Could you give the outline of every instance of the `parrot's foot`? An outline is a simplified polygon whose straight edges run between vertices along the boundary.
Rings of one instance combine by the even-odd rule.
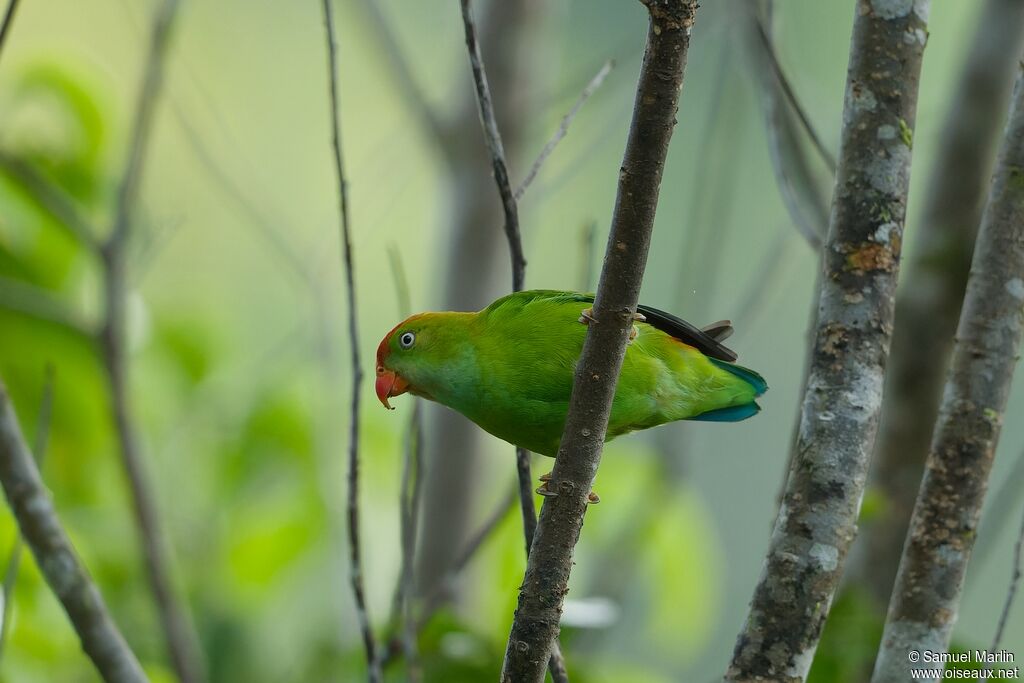
[[[597,322],[593,314],[593,307],[588,307],[582,311],[578,321],[582,324],[587,325]],[[632,326],[629,333],[628,343],[631,343],[637,336],[639,332],[638,328],[636,326]],[[637,322],[646,322],[646,317],[640,313],[634,313],[632,319]]]
[[[536,494],[548,497],[553,497],[558,495],[558,492],[553,489],[550,485],[552,473],[550,472],[540,476],[541,486],[536,489]],[[600,503],[600,497],[593,491],[588,492],[587,504],[596,504]]]

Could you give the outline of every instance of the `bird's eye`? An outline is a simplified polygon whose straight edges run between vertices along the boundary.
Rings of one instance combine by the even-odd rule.
[[[414,345],[415,341],[415,336],[413,332],[405,332],[400,336],[399,340],[400,346],[404,349],[409,349]]]

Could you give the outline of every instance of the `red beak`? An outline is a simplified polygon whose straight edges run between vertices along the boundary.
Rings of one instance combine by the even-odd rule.
[[[389,403],[388,398],[405,393],[409,387],[409,383],[394,372],[386,369],[382,366],[378,365],[376,369],[376,380],[375,387],[377,396],[383,405],[390,410],[394,409]]]

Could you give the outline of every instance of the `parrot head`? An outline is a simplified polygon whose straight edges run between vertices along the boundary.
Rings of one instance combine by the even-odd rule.
[[[454,313],[422,313],[408,318],[390,331],[379,344],[376,355],[376,395],[386,408],[393,409],[388,399],[407,392],[429,399],[442,401],[451,388],[451,374],[465,354],[467,317],[474,314]]]

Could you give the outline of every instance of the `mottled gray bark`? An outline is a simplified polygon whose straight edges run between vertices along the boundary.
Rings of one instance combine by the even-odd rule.
[[[1012,379],[1018,359],[1024,315],[1024,73],[1018,79],[1011,112],[977,241],[956,337],[951,368],[895,584],[872,683],[894,683],[909,680],[909,650],[946,652],[957,616],[965,572],[971,554]]]
[[[825,248],[814,344],[801,418],[790,473],[763,571],[725,679],[742,682],[760,677],[768,680],[803,681],[807,675],[854,534],[880,411],[884,369],[893,321],[894,298],[906,208],[917,93],[926,33],[927,1],[857,0],[853,29],[839,160],[828,239]]]
[[[931,438],[966,283],[982,208],[1017,66],[1024,41],[1024,3],[1019,0],[986,0],[940,134],[938,153],[931,171],[912,259],[906,264],[904,282],[897,297],[896,320],[871,484],[884,503],[883,513],[866,524],[851,559],[849,579],[867,588],[882,615],[890,595]]]
[[[441,308],[448,310],[481,310],[503,291],[501,274],[507,266],[507,246],[496,231],[503,221],[502,205],[493,189],[494,180],[481,170],[489,167],[489,158],[482,138],[466,133],[479,129],[476,99],[472,87],[465,88],[467,95],[454,119],[445,124],[444,152],[450,171],[451,206],[450,231],[446,238],[445,279]],[[426,425],[422,536],[416,576],[420,592],[429,592],[447,574],[473,530],[479,487],[473,485],[482,462],[493,455],[481,451],[481,431],[464,417],[435,403],[426,404]],[[532,70],[526,43],[534,35],[545,4],[539,0],[493,0],[484,6],[479,22],[481,48],[491,86],[497,122],[502,133],[505,150],[512,164],[521,156],[526,124],[530,117]]]
[[[16,517],[19,528],[48,584],[60,601],[78,635],[83,649],[93,662],[102,678],[109,683],[145,683],[147,679],[139,663],[111,618],[100,593],[75,552],[67,535],[61,526],[51,499],[21,432],[6,388],[0,382],[0,480],[8,502]]]
[[[651,18],[645,55],[637,89],[633,118],[619,175],[619,185],[606,254],[593,308],[595,321],[590,325],[576,371],[565,429],[548,488],[555,493],[545,499],[525,574],[500,676],[503,683],[541,683],[559,628],[560,615],[572,564],[573,551],[581,530],[588,497],[599,464],[612,401],[636,307],[647,258],[664,165],[675,122],[688,45],[697,5],[696,0],[645,0]]]

